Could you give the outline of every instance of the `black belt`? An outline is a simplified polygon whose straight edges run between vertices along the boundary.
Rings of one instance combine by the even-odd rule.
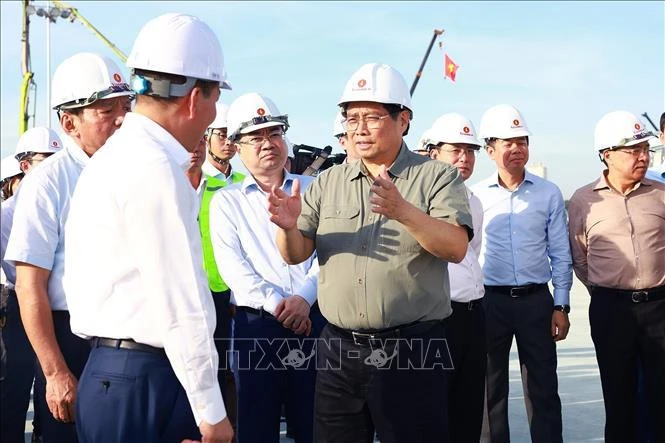
[[[140,343],[138,343],[131,339],[117,339],[98,337],[93,337],[90,341],[93,348],[98,347],[105,347],[119,349],[135,350],[140,351],[154,353],[166,357],[165,349],[155,347]]]
[[[340,328],[330,323],[328,324],[336,333],[345,338],[352,340],[356,345],[365,346],[382,346],[382,340],[389,339],[403,338],[412,336],[426,332],[437,324],[441,323],[441,320],[430,320],[428,321],[416,322],[385,329],[375,330],[371,330],[353,331]]]
[[[592,293],[608,293],[620,296],[633,303],[640,303],[657,300],[665,298],[665,285],[654,288],[635,290],[628,290],[609,288],[594,286],[592,288]]]
[[[451,301],[451,305],[454,310],[465,310],[472,311],[482,306],[482,298],[477,299],[467,302],[461,302]]]
[[[275,318],[274,315],[263,309],[257,309],[246,306],[236,306],[236,310],[242,311],[265,318]]]
[[[485,285],[486,291],[496,292],[508,295],[511,297],[516,298],[531,294],[548,287],[546,283],[536,283],[520,286],[497,286]]]

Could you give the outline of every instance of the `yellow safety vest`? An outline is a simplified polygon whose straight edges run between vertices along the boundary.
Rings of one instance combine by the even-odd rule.
[[[204,261],[204,266],[208,279],[211,291],[216,292],[222,292],[229,289],[220,275],[215,259],[210,232],[210,219],[209,215],[210,203],[215,192],[219,190],[227,185],[227,181],[210,176],[206,176],[206,185],[203,190],[199,218],[199,223],[202,239],[202,245]],[[242,181],[246,176],[235,171],[231,175],[231,182],[236,183]]]

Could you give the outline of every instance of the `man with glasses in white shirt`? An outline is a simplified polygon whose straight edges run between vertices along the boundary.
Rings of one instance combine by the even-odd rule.
[[[462,262],[448,264],[450,284],[452,315],[445,320],[446,336],[454,367],[449,379],[448,393],[451,441],[456,442],[479,442],[482,425],[485,388],[486,360],[486,340],[485,315],[482,302],[484,294],[483,278],[478,258],[481,250],[483,213],[480,200],[466,187],[473,224],[474,234]],[[438,118],[427,132],[429,158],[448,163],[456,167],[464,181],[468,180],[473,173],[477,154],[481,145],[472,122],[460,114],[448,113]]]
[[[314,253],[301,264],[290,266],[281,257],[275,241],[276,226],[272,223],[265,205],[267,194],[276,187],[290,193],[299,182],[306,187],[314,178],[289,174],[285,169],[287,149],[284,133],[289,127],[287,116],[282,114],[270,99],[258,93],[249,93],[238,98],[229,106],[229,137],[237,144],[240,158],[250,174],[241,182],[230,185],[215,194],[210,205],[210,226],[212,243],[218,268],[232,292],[231,301],[235,309],[232,332],[234,358],[233,365],[237,390],[237,438],[239,443],[278,440],[282,402],[286,404],[289,420],[296,442],[312,442],[315,375],[314,342],[325,322],[316,304],[319,267]],[[290,360],[296,350],[300,352],[296,360]]]

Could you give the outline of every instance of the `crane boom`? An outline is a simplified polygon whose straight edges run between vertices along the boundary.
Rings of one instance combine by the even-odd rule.
[[[123,63],[126,62],[127,56],[108,39],[78,11],[78,9],[70,6],[64,2],[57,0],[52,0],[53,4],[62,9],[69,9],[71,12],[71,16],[70,20],[78,19],[82,23],[88,28],[103,42],[120,58]]]
[[[435,29],[433,32],[433,35],[420,66],[416,74],[416,76],[410,89],[410,95],[413,96],[413,94],[421,76],[425,65],[430,53],[435,41],[437,37],[443,34],[444,30]]]

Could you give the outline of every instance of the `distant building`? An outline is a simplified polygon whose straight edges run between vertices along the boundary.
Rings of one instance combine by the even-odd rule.
[[[547,179],[547,170],[546,166],[542,163],[534,163],[536,164],[528,165],[526,168],[529,172],[542,178]]]

